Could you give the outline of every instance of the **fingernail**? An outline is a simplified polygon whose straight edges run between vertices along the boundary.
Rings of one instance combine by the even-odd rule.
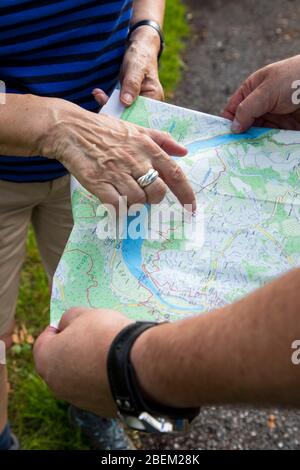
[[[196,214],[197,207],[197,203],[195,198],[192,203],[193,204],[184,204],[184,207],[187,212],[192,215]]]
[[[124,102],[129,105],[131,105],[133,101],[133,96],[131,94],[127,93],[125,93],[122,97],[123,102]]]
[[[235,119],[234,119],[232,123],[231,130],[234,132],[240,132],[241,128],[241,126],[239,122]]]
[[[49,330],[56,333],[59,331],[58,328],[57,328],[53,326],[49,326]]]
[[[197,202],[195,198],[192,204],[192,215],[195,216],[197,211]]]

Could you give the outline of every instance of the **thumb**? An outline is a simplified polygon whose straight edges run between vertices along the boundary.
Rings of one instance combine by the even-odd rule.
[[[245,131],[253,125],[254,121],[270,111],[269,98],[269,94],[267,89],[263,87],[258,87],[252,92],[237,106],[234,118],[232,125],[232,131],[237,133]]]
[[[107,94],[102,90],[98,88],[95,88],[92,92],[93,96],[100,106],[102,106],[106,104],[109,98]]]
[[[124,71],[123,80],[122,79],[120,100],[125,106],[129,106],[133,103],[140,93],[142,84],[145,77],[144,72],[140,66],[134,62],[128,62],[128,64]]]

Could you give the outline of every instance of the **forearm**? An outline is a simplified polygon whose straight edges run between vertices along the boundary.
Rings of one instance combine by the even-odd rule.
[[[291,344],[296,339],[300,339],[300,270],[295,270],[234,304],[198,317],[160,326],[146,331],[135,343],[132,353],[132,357],[142,388],[156,401],[175,406],[197,406],[207,404],[255,403],[259,404],[270,403],[300,405],[300,366],[293,365],[291,361]]]
[[[132,18],[131,22],[133,24],[139,21],[147,19],[153,20],[159,23],[162,28],[163,23],[165,8],[165,0],[155,0],[157,1],[149,0],[135,0],[134,3]]]
[[[165,8],[165,0],[156,0],[154,3],[153,0],[135,0],[134,3],[133,12],[131,21],[132,25],[144,19],[156,21],[162,28],[163,24]],[[147,43],[147,47],[154,46],[156,55],[160,49],[160,40],[159,36],[156,31],[152,28],[148,26],[143,26],[138,28],[132,33],[131,37],[131,41],[137,40],[138,41],[144,41]]]
[[[32,95],[5,94],[5,104],[0,104],[0,155],[30,156],[39,155],[42,149],[42,143],[45,138],[53,120],[53,110],[52,106],[53,99],[49,98],[44,98]]]

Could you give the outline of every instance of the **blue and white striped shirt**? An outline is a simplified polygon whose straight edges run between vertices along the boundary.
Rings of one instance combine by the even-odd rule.
[[[92,88],[99,87],[109,94],[116,85],[125,48],[132,8],[132,0],[54,0],[50,1],[22,0],[0,0],[0,79],[5,82],[7,92],[16,93],[31,93],[36,95],[62,98],[77,104],[90,111],[97,111],[99,107],[91,94]],[[24,158],[0,156],[0,179],[17,182],[27,182],[48,181],[64,175],[68,172],[59,162],[41,157]]]

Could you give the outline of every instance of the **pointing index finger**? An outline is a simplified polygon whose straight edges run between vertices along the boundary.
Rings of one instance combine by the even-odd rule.
[[[183,145],[176,142],[171,135],[166,132],[163,132],[152,129],[147,129],[147,133],[156,144],[169,155],[178,156],[183,156],[187,155],[188,151]]]
[[[196,212],[196,200],[194,192],[183,171],[181,167],[173,160],[169,157],[162,151],[161,156],[154,160],[155,170],[156,168],[162,178],[184,207],[190,212]]]

